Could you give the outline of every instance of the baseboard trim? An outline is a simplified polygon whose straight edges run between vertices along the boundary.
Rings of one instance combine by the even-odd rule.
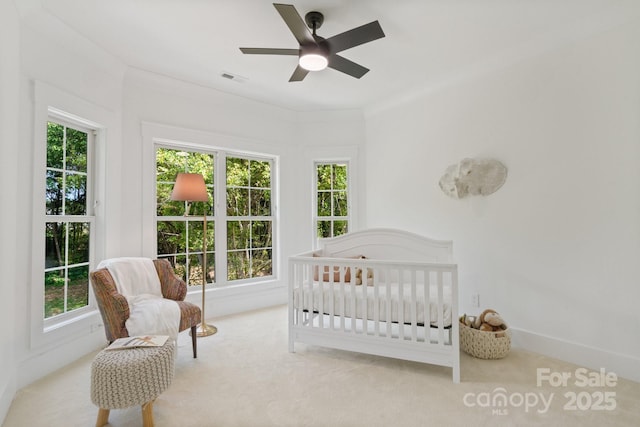
[[[640,383],[640,359],[632,356],[611,352],[602,349],[539,334],[529,331],[515,328],[511,328],[512,332],[512,346],[546,356],[565,361],[591,369],[598,370],[603,367],[607,372],[613,372],[619,377]]]
[[[244,285],[224,287],[208,290],[206,294],[205,309],[205,315],[207,320],[219,317],[258,309],[277,305],[286,304],[287,300],[286,286],[279,282],[275,281],[264,283],[256,283]],[[202,302],[201,299],[201,293],[197,291],[187,294],[186,300],[200,306]]]
[[[11,374],[10,373],[11,377],[7,383],[3,384],[2,390],[0,393],[0,425],[2,425],[7,415],[16,393],[15,380],[14,381],[15,374]]]

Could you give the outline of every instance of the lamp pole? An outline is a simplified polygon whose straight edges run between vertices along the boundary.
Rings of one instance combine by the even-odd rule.
[[[201,174],[193,173],[178,173],[171,196],[171,200],[182,201],[186,201],[187,205],[184,216],[189,217],[189,203],[196,201],[209,202],[209,197],[204,179]],[[202,277],[202,293],[201,322],[196,329],[196,333],[197,337],[201,337],[213,335],[217,332],[217,327],[206,324],[205,311],[205,295],[207,279],[207,210],[205,206],[203,218],[203,236]],[[187,275],[189,270],[187,268]]]

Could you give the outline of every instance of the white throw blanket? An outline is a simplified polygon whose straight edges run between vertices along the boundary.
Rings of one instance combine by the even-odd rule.
[[[97,268],[107,268],[115,281],[118,292],[126,297],[130,310],[130,315],[125,324],[130,336],[144,335],[148,334],[157,335],[169,335],[173,340],[177,338],[180,320],[180,308],[175,301],[163,298],[159,279],[152,259],[128,257],[103,260]]]

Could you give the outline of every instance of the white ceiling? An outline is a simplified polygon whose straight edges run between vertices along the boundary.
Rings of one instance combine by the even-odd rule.
[[[291,109],[303,111],[367,107],[446,85],[455,80],[509,65],[525,57],[538,54],[621,23],[640,14],[640,0],[302,0],[281,1],[294,5],[302,17],[309,11],[316,10],[325,14],[325,22],[317,34],[328,37],[378,19],[387,37],[344,51],[341,55],[370,69],[369,73],[359,80],[331,69],[310,73],[303,82],[288,83],[288,79],[296,66],[297,57],[286,56],[243,55],[238,47],[264,47],[297,48],[297,42],[270,1],[259,0],[14,0],[25,22],[34,16],[53,18],[102,48],[129,66]],[[242,77],[235,80],[223,79],[224,72]]]

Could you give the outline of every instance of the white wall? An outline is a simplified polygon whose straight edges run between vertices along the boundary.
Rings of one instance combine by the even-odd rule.
[[[640,298],[640,214],[640,22],[633,22],[489,73],[478,74],[434,90],[426,90],[412,99],[367,110],[366,206],[368,226],[397,226],[437,238],[452,239],[460,271],[461,309],[472,315],[481,309],[471,307],[471,294],[478,291],[482,308],[492,307],[500,311],[516,332],[515,343],[529,349],[596,368],[605,367],[631,379],[640,380],[640,340],[636,339],[640,321],[637,302]],[[454,200],[442,194],[437,184],[446,167],[466,157],[492,157],[504,162],[510,173],[503,188],[489,197]]]
[[[4,419],[15,392],[15,368],[16,364],[14,351],[17,334],[14,319],[15,313],[14,309],[17,255],[15,249],[17,236],[15,227],[20,210],[18,205],[14,202],[18,189],[14,184],[18,174],[17,159],[18,146],[16,142],[19,136],[18,113],[16,107],[19,103],[19,84],[20,80],[19,43],[20,37],[17,12],[11,0],[0,0],[0,153],[0,180],[2,184],[0,218],[2,226],[2,238],[0,242],[0,270],[4,279],[0,282],[0,344],[0,384],[0,420]]]

